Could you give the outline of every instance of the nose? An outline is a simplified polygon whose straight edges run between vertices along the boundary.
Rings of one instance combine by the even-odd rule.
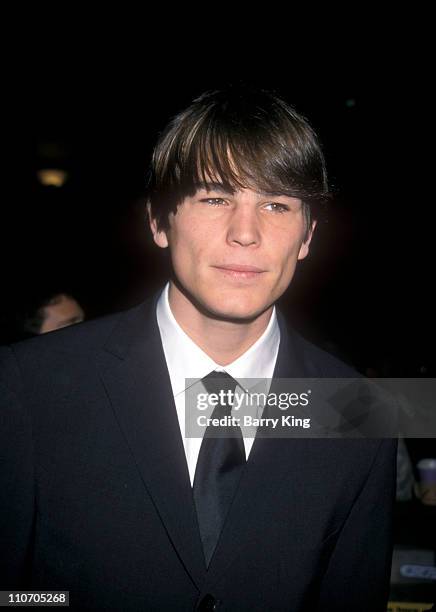
[[[256,211],[248,206],[241,206],[234,209],[230,218],[227,234],[227,240],[230,245],[249,246],[255,246],[260,244],[260,239],[259,222]]]

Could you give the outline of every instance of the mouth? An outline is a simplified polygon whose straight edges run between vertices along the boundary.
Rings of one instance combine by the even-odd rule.
[[[225,275],[232,278],[239,279],[250,279],[257,278],[266,271],[255,266],[244,265],[238,264],[227,264],[225,265],[216,265],[212,267]]]

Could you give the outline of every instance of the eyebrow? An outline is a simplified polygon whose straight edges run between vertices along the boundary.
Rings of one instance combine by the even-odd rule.
[[[236,189],[227,189],[222,183],[214,182],[196,182],[195,186],[197,190],[203,189],[207,191],[216,191],[225,194],[231,195],[235,193]],[[269,197],[273,196],[294,197],[279,191],[271,191],[255,190],[260,195]]]

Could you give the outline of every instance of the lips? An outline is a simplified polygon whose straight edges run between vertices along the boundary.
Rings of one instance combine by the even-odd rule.
[[[220,275],[228,280],[245,283],[257,281],[266,271],[256,266],[252,266],[243,264],[235,264],[231,263],[220,265],[212,266]]]
[[[236,264],[226,264],[224,265],[217,265],[213,267],[229,271],[238,272],[245,273],[243,272],[250,273],[261,273],[265,271],[255,266]]]

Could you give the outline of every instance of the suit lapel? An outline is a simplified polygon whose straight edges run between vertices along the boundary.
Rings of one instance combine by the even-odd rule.
[[[201,588],[206,571],[187,465],[169,377],[155,314],[158,294],[153,299],[121,314],[118,324],[98,359],[98,365],[101,377],[117,419],[128,444],[145,486],[153,501],[176,551],[197,588]]]

